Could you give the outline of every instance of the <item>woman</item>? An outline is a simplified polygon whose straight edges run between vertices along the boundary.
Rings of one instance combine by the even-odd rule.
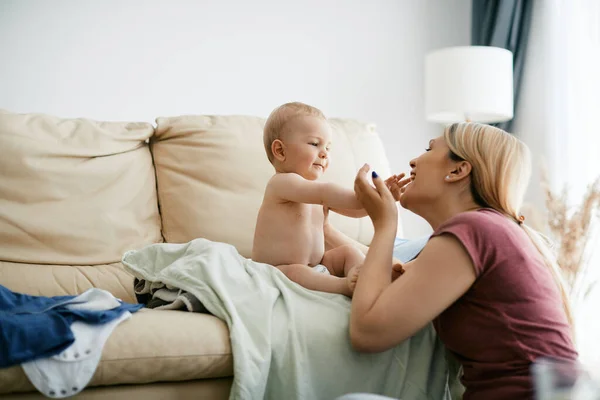
[[[570,312],[555,263],[540,236],[525,225],[518,213],[530,174],[530,155],[526,145],[500,129],[476,123],[458,123],[446,128],[443,136],[432,140],[425,153],[411,162],[410,178],[402,180],[402,175],[384,181],[372,171],[374,187],[367,180],[368,165],[359,170],[355,182],[355,192],[372,219],[375,232],[351,302],[350,336],[353,347],[362,352],[380,352],[395,346],[432,321],[439,337],[463,366],[464,399],[520,399],[534,397],[530,373],[530,365],[536,358],[545,356],[569,359],[577,359],[572,337]],[[416,259],[404,265],[403,273],[398,279],[392,280],[392,254],[397,225],[397,209],[395,202],[426,219],[434,231],[429,241]],[[329,245],[344,244],[342,239],[326,227]]]

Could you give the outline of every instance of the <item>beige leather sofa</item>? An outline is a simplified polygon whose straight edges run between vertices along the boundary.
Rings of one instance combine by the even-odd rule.
[[[262,134],[263,118],[242,116],[186,116],[156,119],[156,124],[133,122],[101,122],[84,119],[66,119],[40,114],[17,114],[0,110],[0,284],[16,292],[47,296],[79,294],[92,287],[105,289],[127,302],[136,302],[131,277],[119,262],[125,251],[158,242],[185,242],[198,237],[234,244],[242,255],[249,257],[255,221],[265,184],[273,172],[264,152]],[[107,342],[94,377],[78,398],[145,399],[228,399],[234,360],[231,351],[227,326],[212,315],[142,309],[117,328]],[[372,126],[351,120],[331,119],[334,135],[331,166],[325,178],[351,187],[356,170],[368,161],[382,176],[390,173],[382,145]],[[0,370],[0,397],[4,399],[41,398],[18,365]],[[368,219],[355,220],[332,215],[332,222],[348,235],[364,243],[370,240],[372,227]]]

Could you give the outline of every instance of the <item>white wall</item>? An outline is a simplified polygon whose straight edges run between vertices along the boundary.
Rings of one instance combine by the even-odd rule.
[[[194,113],[243,114],[265,116],[280,103],[297,99],[320,107],[329,116],[353,118],[377,123],[394,171],[408,171],[408,160],[421,153],[430,138],[440,133],[438,127],[425,121],[423,101],[423,59],[429,49],[470,43],[470,0],[306,0],[301,2],[276,0],[162,1],[0,0],[0,108],[18,112],[42,112],[67,117],[82,117],[111,120],[141,120],[153,122],[155,117]],[[414,237],[431,231],[421,219],[403,212],[405,236]]]

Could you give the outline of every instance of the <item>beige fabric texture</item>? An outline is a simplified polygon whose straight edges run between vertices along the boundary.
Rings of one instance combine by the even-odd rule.
[[[262,145],[263,118],[243,116],[187,116],[157,119],[156,136],[150,141],[156,168],[157,181],[147,140],[155,131],[148,123],[100,122],[84,119],[66,119],[40,114],[15,114],[0,110],[0,173],[0,284],[16,292],[48,296],[79,294],[92,287],[103,288],[124,301],[136,303],[132,285],[133,277],[123,269],[120,260],[125,251],[161,241],[161,216],[164,235],[169,242],[185,242],[199,237],[234,244],[243,256],[250,257],[254,228],[265,185],[274,172]],[[210,315],[144,309],[116,328],[104,348],[102,358],[89,387],[78,398],[194,398],[228,398],[233,366],[228,329],[223,322]],[[350,120],[332,120],[333,135],[332,163],[324,178],[351,188],[356,170],[367,161],[382,176],[389,176],[389,168],[383,148],[373,126]],[[0,370],[0,393],[41,399],[19,366]],[[368,218],[357,220],[331,214],[332,223],[350,236],[364,243],[371,240],[372,226]]]
[[[0,169],[2,176],[0,183],[0,259],[6,261],[47,264],[82,265],[117,263],[125,251],[161,241],[154,172],[151,156],[146,141],[153,133],[153,125],[146,123],[116,122],[99,122],[86,119],[66,119],[40,114],[17,114],[0,110]]]
[[[211,315],[174,311],[143,309],[133,314],[131,319],[120,324],[110,336],[103,350],[102,358],[88,387],[137,383],[135,384],[162,381],[178,381],[230,377],[233,373],[233,362],[227,326],[224,322]],[[35,390],[19,365],[5,369],[0,369],[0,393],[23,392]]]
[[[151,142],[157,177],[158,194],[165,242],[182,243],[198,237],[233,244],[242,256],[250,257],[256,219],[266,184],[275,171],[268,160],[263,145],[262,135],[265,119],[245,116],[196,116],[158,118],[155,136]],[[333,130],[331,164],[323,179],[327,181],[333,181],[352,189],[356,172],[364,163],[368,163],[382,176],[389,176],[389,165],[382,145],[373,125],[368,125],[352,120],[330,119]],[[331,213],[331,223],[350,237],[366,244],[370,242],[373,230],[369,218],[353,219]]]
[[[126,271],[120,262],[104,265],[84,266],[62,265],[46,265],[6,262],[0,261],[0,284],[15,292],[38,296],[52,296],[75,295],[80,294],[91,288],[100,288],[108,291],[121,300],[131,303],[137,303],[133,290],[133,276]]]
[[[76,396],[77,400],[166,400],[170,399],[185,400],[228,400],[232,382],[232,378],[219,378],[221,379],[198,380],[179,382],[154,383],[141,385],[121,385],[96,387],[87,389]],[[16,393],[1,396],[3,400],[40,400],[48,398],[37,392],[30,392],[28,393]]]

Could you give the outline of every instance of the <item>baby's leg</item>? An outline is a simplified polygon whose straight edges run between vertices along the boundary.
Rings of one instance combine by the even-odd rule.
[[[322,264],[326,266],[334,276],[346,277],[347,284],[353,294],[357,281],[360,268],[364,262],[365,256],[360,250],[353,246],[349,245],[343,245],[328,251],[324,255]]]
[[[308,289],[332,293],[342,294],[351,297],[352,293],[351,289],[346,281],[346,278],[342,278],[335,276],[321,273],[308,266],[300,264],[290,264],[286,265],[280,265],[276,267],[283,272],[289,279]]]
[[[347,276],[352,269],[363,264],[364,263],[365,255],[360,250],[353,246],[349,245],[343,245],[325,252],[322,262],[322,264],[326,266],[332,275],[343,277]]]

